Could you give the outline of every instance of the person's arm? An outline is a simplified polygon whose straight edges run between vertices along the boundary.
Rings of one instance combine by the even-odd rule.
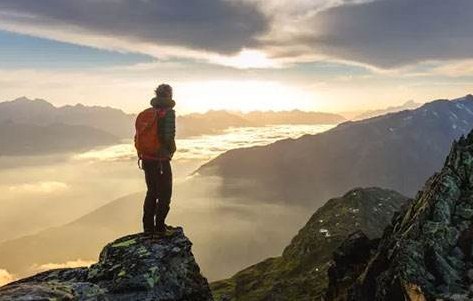
[[[162,126],[160,126],[161,132],[161,137],[163,145],[169,152],[171,159],[176,150],[175,136],[176,134],[175,115],[175,111],[171,108],[166,114],[162,120]]]

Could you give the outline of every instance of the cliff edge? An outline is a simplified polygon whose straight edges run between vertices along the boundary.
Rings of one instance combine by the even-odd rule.
[[[0,301],[13,300],[117,300],[189,301],[213,301],[207,280],[203,277],[191,251],[192,242],[184,235],[182,228],[176,228],[172,236],[158,239],[147,237],[142,234],[136,234],[123,237],[111,242],[102,250],[98,262],[90,267],[51,270],[9,284],[0,288]]]

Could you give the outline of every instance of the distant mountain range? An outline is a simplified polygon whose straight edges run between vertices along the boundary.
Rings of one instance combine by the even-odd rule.
[[[344,123],[329,131],[315,135],[307,135],[297,139],[290,139],[279,141],[270,145],[232,150],[225,153],[201,167],[196,173],[195,180],[209,176],[220,176],[223,182],[221,190],[224,196],[229,196],[260,200],[264,202],[278,202],[288,204],[307,205],[314,209],[322,205],[323,200],[342,193],[353,187],[368,187],[375,186],[393,189],[409,196],[413,196],[427,177],[440,167],[453,141],[473,128],[473,95],[453,100],[438,100],[428,103],[417,109],[393,113],[360,121]]]
[[[204,134],[216,134],[231,127],[258,127],[270,125],[287,124],[337,124],[347,120],[343,116],[335,114],[318,112],[306,112],[298,110],[273,112],[275,111],[256,111],[247,113],[220,111],[211,111],[204,113],[195,113],[178,117],[177,122],[178,136],[183,137],[196,136]]]
[[[350,111],[341,111],[337,113],[341,115],[347,119],[353,121],[365,119],[380,116],[385,114],[397,112],[405,110],[411,110],[419,107],[423,104],[416,102],[413,100],[409,100],[399,105],[391,106],[384,108],[364,110]]]
[[[42,125],[60,124],[91,127],[106,132],[118,138],[130,138],[133,134],[133,128],[134,116],[123,112],[123,111],[109,107],[91,106],[86,106],[79,104],[74,106],[68,105],[60,107],[56,107],[45,100],[39,99],[33,100],[23,97],[15,100],[0,103],[0,124],[7,123],[19,124]]]
[[[376,188],[358,188],[350,191],[343,196],[329,200],[325,205],[318,209],[285,249],[282,256],[268,259],[247,268],[241,271],[229,279],[218,281],[211,284],[214,295],[216,301],[226,300],[233,301],[241,300],[250,301],[281,300],[321,300],[324,290],[328,284],[327,272],[332,254],[343,241],[354,231],[360,230],[366,233],[372,239],[381,237],[383,228],[388,225],[394,213],[406,202],[407,198],[393,191]]]
[[[27,124],[2,123],[0,127],[0,156],[12,156],[35,155],[69,152],[72,151],[84,151],[99,146],[109,145],[119,143],[121,140],[107,132],[87,126],[60,124],[39,125]]]
[[[45,100],[39,99],[32,100],[23,97],[12,101],[0,102],[0,124],[3,129],[0,133],[0,141],[4,142],[5,147],[0,151],[0,155],[35,155],[82,150],[99,146],[117,143],[121,139],[133,139],[135,115],[126,113],[118,109],[96,106],[85,106],[81,104],[56,107]],[[257,127],[276,124],[334,124],[346,121],[343,117],[335,114],[314,112],[294,111],[282,112],[264,112],[236,113],[224,111],[210,111],[206,113],[195,113],[177,117],[177,138],[185,138],[207,134],[217,134],[231,127]],[[19,132],[7,145],[6,141],[14,135]]]
[[[176,121],[177,133],[177,137],[184,138],[195,136],[213,134],[217,134],[231,127],[244,127],[253,126],[253,124],[242,116],[225,111],[209,111],[205,113],[194,113],[182,116],[178,116]]]
[[[105,146],[119,143],[122,138],[131,137],[133,116],[116,109],[105,107],[90,107],[82,105],[56,107],[44,100],[39,99],[33,100],[23,97],[12,101],[0,102],[0,155],[12,156],[33,155],[42,155],[69,152],[83,151],[100,146]]]
[[[379,116],[384,115],[390,113],[399,112],[399,111],[416,109],[422,105],[423,104],[415,102],[412,100],[410,100],[399,106],[394,106],[383,109],[367,111],[352,118],[352,120],[361,120]]]

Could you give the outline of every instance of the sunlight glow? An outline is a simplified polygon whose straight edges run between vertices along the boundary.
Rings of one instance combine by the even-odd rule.
[[[48,194],[62,192],[68,189],[70,187],[65,183],[54,181],[41,181],[43,182],[32,183],[28,183],[19,185],[11,186],[9,187],[9,191],[15,193],[33,193]]]
[[[262,110],[265,111],[271,110],[276,111],[299,109],[311,111],[316,111],[319,99],[312,91],[308,91],[301,87],[293,86],[274,81],[254,80],[222,80],[218,81],[200,81],[177,84],[175,89],[176,93],[176,99],[180,114],[195,112],[204,112],[210,110],[228,110],[245,112]]]
[[[73,268],[82,267],[87,267],[97,262],[95,261],[78,259],[78,260],[73,261],[69,261],[62,263],[49,263],[38,265],[33,266],[32,269],[36,272],[40,272],[53,269]]]
[[[15,276],[11,274],[6,270],[4,269],[0,269],[0,286],[2,286],[14,281],[15,280]]]
[[[216,63],[222,65],[241,69],[260,68],[279,68],[282,66],[273,60],[269,59],[265,53],[257,50],[243,49],[240,53],[235,56],[227,57],[229,56],[217,56],[210,60]]]

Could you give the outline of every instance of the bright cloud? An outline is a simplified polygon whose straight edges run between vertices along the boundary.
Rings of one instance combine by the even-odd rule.
[[[70,268],[83,267],[87,267],[97,262],[95,261],[78,259],[78,260],[63,262],[65,263],[49,263],[37,265],[35,265],[31,268],[33,272],[37,272],[36,273],[48,270],[55,269]]]
[[[0,269],[0,286],[6,285],[7,284],[16,280],[16,277],[8,272],[8,271],[4,269]]]
[[[269,59],[265,53],[260,51],[254,50],[243,49],[241,52],[234,56],[229,57],[227,56],[220,56],[212,58],[210,61],[226,66],[244,69],[255,68],[277,68],[283,66],[276,61]]]
[[[38,194],[48,194],[64,192],[70,188],[66,183],[54,181],[43,181],[45,182],[30,183],[22,184],[11,186],[7,189],[12,193],[17,193]]]

